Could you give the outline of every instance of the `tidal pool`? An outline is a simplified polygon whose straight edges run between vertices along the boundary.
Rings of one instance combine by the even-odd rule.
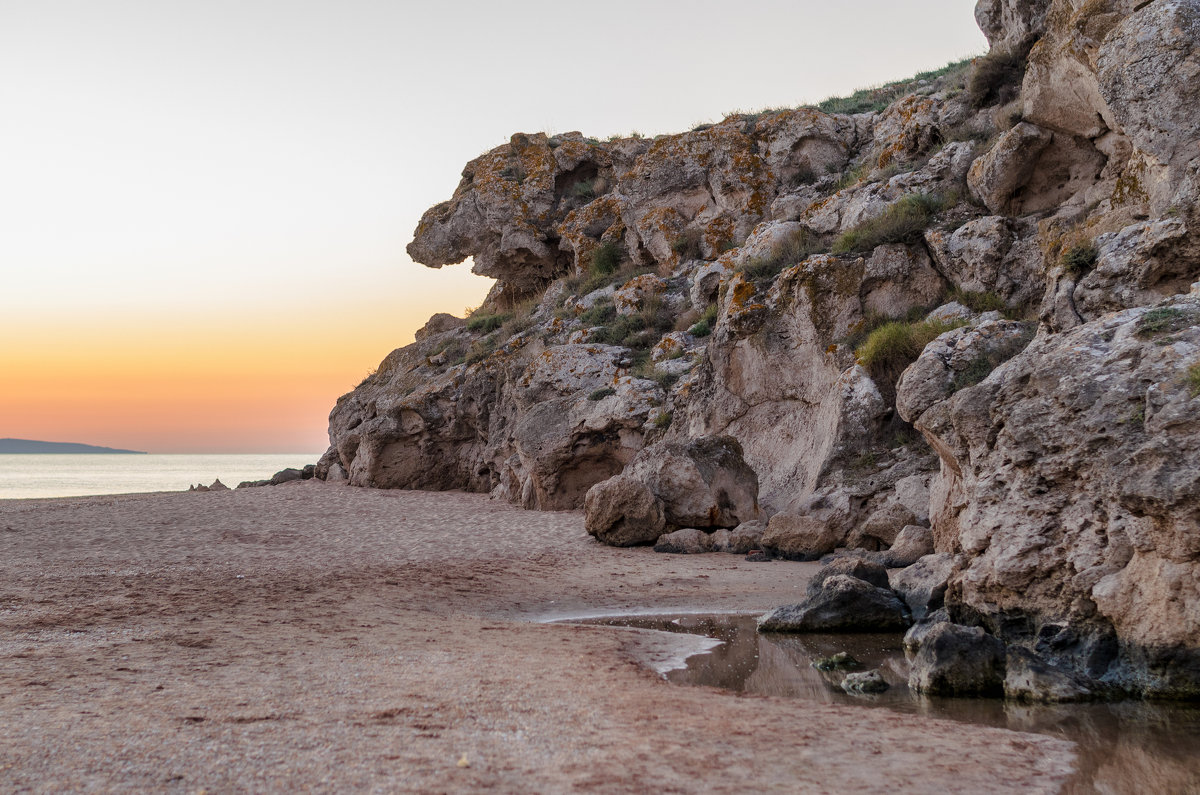
[[[1079,748],[1078,772],[1064,792],[1072,793],[1200,793],[1200,704],[1133,701],[1094,704],[1026,705],[995,699],[953,699],[920,697],[907,688],[908,664],[899,634],[855,635],[757,633],[755,616],[674,614],[603,617],[574,622],[703,635],[722,642],[708,651],[688,657],[684,666],[663,675],[675,684],[716,687],[737,692],[805,699],[818,702],[890,709],[902,712],[1051,735],[1075,742]],[[850,696],[839,687],[846,671],[817,671],[811,662],[845,651],[863,664],[857,670],[878,669],[891,688],[882,694]]]

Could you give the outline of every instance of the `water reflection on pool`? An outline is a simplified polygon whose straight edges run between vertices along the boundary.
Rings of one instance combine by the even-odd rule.
[[[678,684],[711,686],[741,692],[861,706],[884,707],[904,712],[1051,735],[1078,743],[1080,771],[1065,791],[1069,793],[1200,793],[1200,704],[1129,701],[1104,704],[1020,705],[997,699],[948,699],[917,696],[907,688],[908,665],[898,634],[836,635],[757,633],[754,616],[720,615],[645,615],[590,619],[586,623],[700,634],[724,641],[709,652],[689,657],[686,668],[668,672],[667,679]],[[812,661],[845,651],[862,663],[860,670],[878,669],[891,688],[882,695],[850,696],[840,689],[844,671],[821,672],[812,667]]]

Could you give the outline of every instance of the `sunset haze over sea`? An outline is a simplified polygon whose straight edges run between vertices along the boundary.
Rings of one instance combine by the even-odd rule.
[[[435,271],[413,263],[404,250],[423,211],[451,196],[466,162],[520,132],[581,130],[592,136],[675,133],[739,109],[792,106],[913,74],[986,49],[967,0],[920,3],[714,2],[512,3],[252,2],[159,3],[122,0],[22,3],[0,1],[0,103],[6,119],[0,127],[0,271],[0,436],[77,442],[167,453],[311,452],[327,446],[326,417],[333,404],[436,312],[460,314],[483,301],[491,281],[471,274],[469,262]]]

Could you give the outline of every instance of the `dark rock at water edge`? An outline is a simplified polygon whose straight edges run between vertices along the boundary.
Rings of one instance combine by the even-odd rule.
[[[979,628],[947,623],[937,623],[925,634],[913,659],[908,686],[916,692],[931,695],[954,696],[1002,696],[1004,691],[1006,649],[1003,642]]]
[[[893,592],[848,575],[840,574],[826,579],[820,590],[806,598],[803,603],[776,608],[759,619],[758,627],[759,631],[800,632],[897,632],[907,629],[911,623],[908,611]]]
[[[1072,672],[1062,669],[1047,662],[1031,651],[1020,647],[1009,647],[1006,659],[1006,672],[1004,686],[1005,697],[1014,700],[1041,703],[1057,703],[1089,700],[1096,697],[1095,684],[1090,685],[1081,677]]]
[[[807,596],[817,595],[825,586],[825,582],[830,578],[839,575],[847,575],[869,583],[874,586],[885,589],[889,588],[888,572],[881,564],[858,557],[844,557],[835,559],[822,567],[813,577],[807,587]]]

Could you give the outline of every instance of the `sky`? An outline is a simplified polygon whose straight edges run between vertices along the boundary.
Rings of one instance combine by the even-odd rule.
[[[968,0],[810,2],[806,0],[545,2],[530,0],[495,3],[346,0],[0,0],[0,437],[79,442],[158,452],[320,452],[327,446],[327,415],[336,401],[437,311],[458,314],[482,301],[491,281],[469,273],[470,262],[434,271],[411,262],[404,250],[424,209],[450,197],[465,163],[518,132],[579,130],[590,136],[675,133],[734,111],[801,104],[914,74],[987,49]]]

